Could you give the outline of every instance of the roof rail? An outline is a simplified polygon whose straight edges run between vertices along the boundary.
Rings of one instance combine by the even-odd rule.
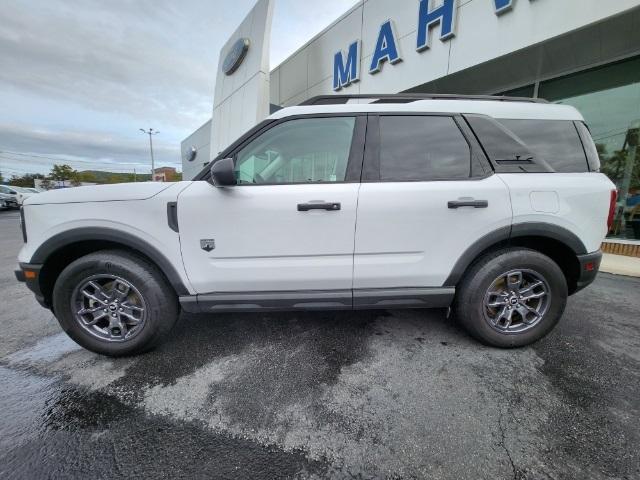
[[[408,103],[423,100],[479,100],[488,101],[511,102],[542,103],[549,103],[546,100],[537,98],[482,95],[433,94],[414,93],[401,93],[397,94],[364,94],[342,95],[324,95],[316,96],[306,100],[299,104],[300,106],[346,104],[349,100],[356,99],[369,99],[374,100],[370,103]]]

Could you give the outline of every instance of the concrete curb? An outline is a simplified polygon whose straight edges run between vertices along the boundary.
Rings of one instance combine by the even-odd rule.
[[[600,271],[613,274],[631,276],[636,277],[640,277],[640,258],[614,254],[604,253],[600,267]]]

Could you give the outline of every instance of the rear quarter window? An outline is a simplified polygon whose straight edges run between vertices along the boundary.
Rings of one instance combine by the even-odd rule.
[[[589,168],[584,148],[578,132],[572,121],[556,120],[532,120],[510,119],[498,119],[498,121],[517,136],[534,153],[536,157],[544,160],[557,172],[567,173],[572,172],[588,172]]]

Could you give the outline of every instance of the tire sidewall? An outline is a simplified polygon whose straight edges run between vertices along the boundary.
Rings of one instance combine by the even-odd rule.
[[[548,257],[536,251],[525,249],[513,249],[500,252],[481,261],[473,268],[470,277],[463,287],[460,301],[457,306],[463,324],[472,335],[484,342],[494,346],[503,347],[516,347],[530,344],[545,336],[558,322],[564,311],[568,295],[566,282],[563,272],[555,262]],[[542,319],[532,328],[523,332],[510,334],[498,332],[487,321],[484,314],[484,299],[489,288],[496,278],[509,271],[522,269],[533,271],[544,279],[548,286],[551,297],[547,310]]]
[[[85,348],[97,353],[114,356],[118,356],[136,353],[146,350],[149,345],[156,341],[158,335],[164,333],[161,323],[162,315],[168,313],[160,310],[167,303],[162,293],[164,289],[147,269],[141,267],[140,263],[127,255],[99,254],[92,254],[75,261],[65,268],[56,281],[53,293],[53,305],[55,315],[64,331],[74,340]],[[143,298],[147,311],[147,316],[142,330],[131,339],[123,342],[110,342],[99,339],[93,336],[82,327],[75,318],[72,305],[72,297],[76,288],[89,277],[100,274],[106,274],[121,277],[133,285],[140,293]]]

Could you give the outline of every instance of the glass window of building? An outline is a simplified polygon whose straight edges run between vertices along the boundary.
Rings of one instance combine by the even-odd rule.
[[[618,188],[618,202],[614,224],[610,236],[621,238],[631,238],[640,239],[640,150],[637,146],[640,126],[640,56],[629,60],[541,83],[539,87],[539,97],[550,101],[574,106],[582,113],[590,130],[600,156],[601,171],[609,176]]]
[[[535,90],[535,86],[533,84],[507,91],[503,92],[497,95],[513,97],[525,97],[530,98],[534,97]]]

